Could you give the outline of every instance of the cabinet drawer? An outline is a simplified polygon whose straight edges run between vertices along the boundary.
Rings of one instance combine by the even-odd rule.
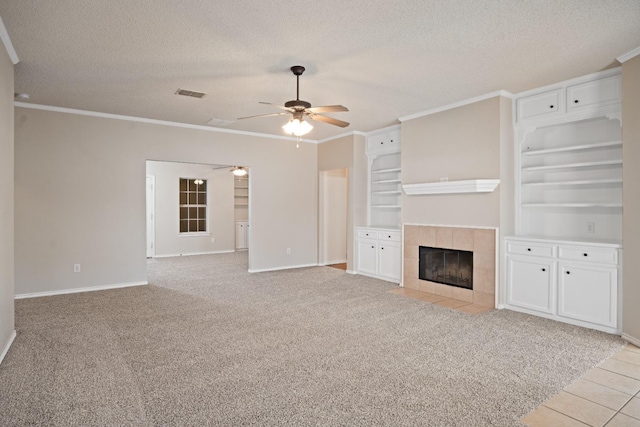
[[[561,259],[572,260],[617,265],[618,261],[617,251],[615,250],[598,249],[577,247],[559,246],[559,250],[558,257]]]
[[[358,230],[357,233],[358,238],[373,239],[377,239],[378,237],[378,233],[374,231],[368,230]]]
[[[549,115],[555,113],[561,112],[562,89],[558,89],[556,90],[535,95],[520,99],[517,102],[517,109],[518,119],[526,119]]]
[[[507,242],[507,252],[514,254],[522,254],[545,257],[554,257],[554,247],[550,245],[533,245],[520,242]]]
[[[617,103],[621,102],[621,80],[619,75],[567,87],[567,110],[570,111],[589,106],[593,106],[599,104]]]
[[[378,232],[378,239],[380,240],[387,241],[400,242],[401,238],[401,236],[400,232],[397,232],[392,231],[388,232]]]
[[[400,147],[400,131],[396,129],[377,133],[368,136],[367,141],[367,153],[378,152],[392,152],[399,151]]]

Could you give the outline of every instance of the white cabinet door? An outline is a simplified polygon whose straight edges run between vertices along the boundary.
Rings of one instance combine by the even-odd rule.
[[[617,103],[621,102],[621,76],[618,75],[567,87],[567,109],[570,111],[589,106],[594,106],[598,104],[604,104]]]
[[[560,263],[559,267],[558,296],[558,315],[570,318],[612,327],[617,327],[617,268],[592,266],[583,264]]]
[[[519,120],[533,118],[546,117],[561,112],[561,103],[563,99],[562,89],[558,89],[552,91],[534,95],[519,99],[517,102],[517,114]]]
[[[368,274],[375,275],[377,274],[377,249],[378,245],[376,241],[364,240],[358,239],[358,252],[357,271]]]
[[[511,256],[507,257],[508,290],[508,303],[517,306],[546,313],[553,314],[554,310],[554,276],[553,272],[554,264],[553,260],[538,259]]]
[[[378,273],[380,276],[399,281],[400,277],[401,255],[400,244],[386,243],[381,242],[379,247],[378,256]]]
[[[236,249],[245,249],[248,247],[247,242],[247,238],[248,222],[238,221],[236,224],[236,234],[235,232],[236,243],[235,245]]]

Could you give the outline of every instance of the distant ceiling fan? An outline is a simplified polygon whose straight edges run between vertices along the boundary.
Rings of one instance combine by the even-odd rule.
[[[298,65],[291,67],[291,71],[296,77],[296,100],[287,101],[283,106],[266,102],[259,102],[265,104],[287,111],[276,113],[252,116],[239,118],[238,120],[251,118],[275,116],[291,114],[291,119],[283,127],[286,133],[297,136],[301,136],[307,134],[314,127],[303,119],[306,116],[311,119],[323,122],[340,127],[347,127],[350,123],[326,116],[320,114],[322,113],[337,112],[345,112],[349,111],[346,107],[339,105],[312,107],[310,103],[299,99],[299,78],[305,70],[305,67]]]

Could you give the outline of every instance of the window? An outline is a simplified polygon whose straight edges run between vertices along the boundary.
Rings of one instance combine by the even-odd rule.
[[[179,211],[180,233],[207,232],[207,180],[180,178],[179,187]]]

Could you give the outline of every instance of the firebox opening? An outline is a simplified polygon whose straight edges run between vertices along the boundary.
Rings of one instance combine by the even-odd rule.
[[[473,290],[473,252],[421,246],[419,248],[419,279],[440,283]]]

